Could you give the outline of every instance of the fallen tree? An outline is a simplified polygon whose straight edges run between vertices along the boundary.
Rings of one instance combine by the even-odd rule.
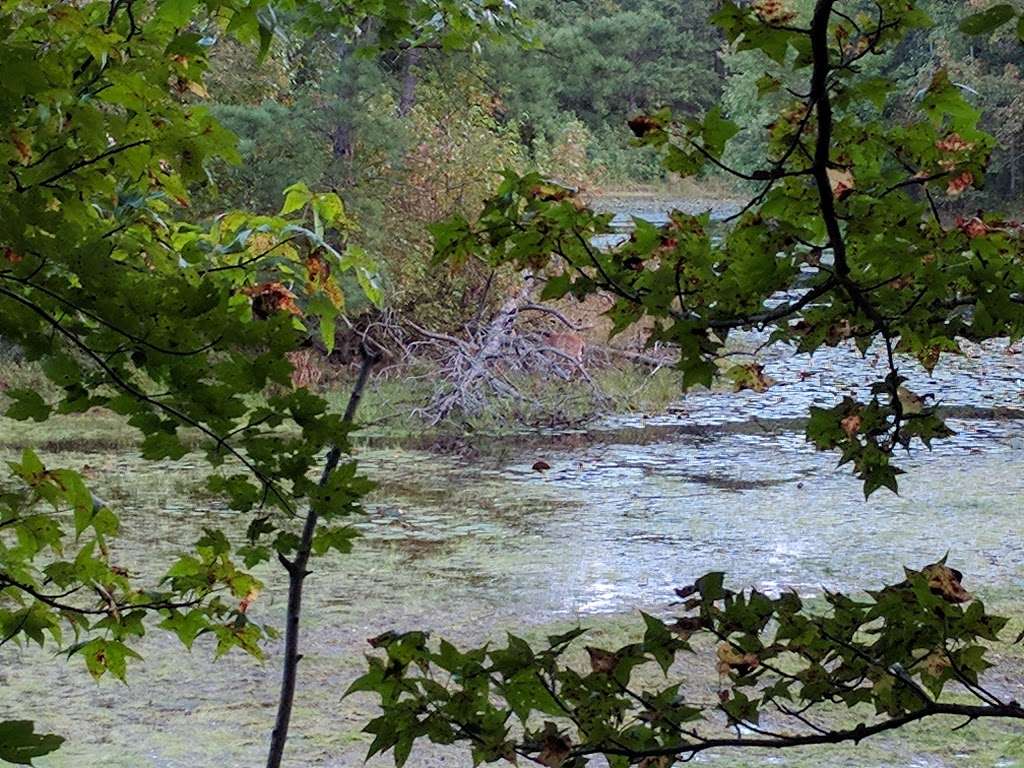
[[[409,327],[429,343],[435,352],[437,387],[431,402],[420,412],[430,423],[435,424],[455,413],[473,415],[485,411],[492,396],[520,402],[526,400],[513,379],[518,375],[553,377],[563,380],[579,377],[588,383],[599,398],[604,396],[585,368],[582,337],[578,335],[583,329],[576,326],[559,310],[536,302],[532,296],[532,279],[526,275],[519,290],[504,300],[487,321],[470,325],[462,337],[428,330],[409,320]],[[561,342],[565,334],[539,329],[521,321],[529,313],[537,313],[553,318],[571,333],[579,345],[573,350]]]

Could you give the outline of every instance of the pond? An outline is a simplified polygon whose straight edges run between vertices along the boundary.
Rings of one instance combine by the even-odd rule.
[[[611,427],[590,436],[585,446],[544,449],[543,443],[472,461],[409,450],[372,450],[360,457],[380,485],[363,526],[367,535],[353,555],[320,561],[310,584],[300,690],[291,765],[355,765],[366,745],[353,739],[364,704],[340,701],[341,693],[355,674],[368,638],[386,629],[426,628],[469,642],[506,628],[566,622],[643,607],[663,611],[675,587],[710,569],[726,569],[735,583],[814,594],[822,587],[857,589],[895,578],[901,564],[922,565],[950,550],[952,562],[967,574],[972,589],[1017,587],[1024,576],[1024,525],[1019,512],[1024,493],[1024,454],[1004,422],[956,422],[960,435],[931,454],[911,457],[900,497],[882,495],[865,505],[858,484],[792,433],[671,436],[665,424],[652,442],[623,442]],[[145,663],[135,669],[127,687],[106,681],[94,685],[78,663],[67,665],[28,649],[23,665],[4,665],[0,713],[30,716],[70,737],[67,748],[41,765],[174,766],[251,766],[259,763],[270,723],[279,649],[271,648],[265,666],[236,655],[211,664],[208,646],[188,655],[156,634],[144,646]],[[63,455],[65,464],[87,464],[127,517],[126,541],[144,545],[115,555],[131,567],[155,556],[168,557],[204,525],[226,522],[227,513],[189,490],[196,478],[186,469],[143,464],[128,455]],[[269,589],[254,608],[260,617],[280,622],[283,601],[281,573],[269,572]],[[529,468],[541,454],[553,467],[542,476]]]
[[[823,589],[864,589],[901,577],[901,565],[922,566],[948,553],[973,592],[1015,603],[1024,592],[1024,440],[1018,413],[992,411],[991,405],[1024,407],[1024,357],[992,344],[930,377],[909,365],[914,391],[939,394],[946,405],[973,406],[950,423],[959,433],[929,453],[917,452],[899,461],[907,470],[899,497],[881,491],[866,505],[859,484],[779,419],[800,417],[812,403],[830,404],[841,392],[862,390],[869,377],[858,354],[842,348],[810,360],[778,350],[765,358],[767,372],[778,384],[765,394],[694,392],[663,415],[611,417],[582,433],[554,434],[488,446],[470,457],[394,447],[363,448],[358,458],[379,485],[360,524],[366,534],[352,555],[324,558],[309,581],[299,693],[286,765],[335,767],[360,765],[367,743],[357,732],[372,711],[366,700],[340,698],[361,667],[367,639],[387,629],[424,628],[467,643],[498,635],[506,627],[521,632],[582,621],[612,627],[637,607],[667,614],[673,589],[712,569],[726,570],[732,583],[816,595]],[[106,680],[93,684],[79,660],[68,664],[32,649],[0,652],[0,717],[26,717],[69,738],[64,750],[36,763],[44,768],[97,765],[109,768],[246,768],[262,764],[273,715],[281,648],[268,647],[266,664],[232,654],[214,664],[210,646],[199,641],[191,655],[158,633],[147,638],[127,686]],[[121,510],[127,531],[115,559],[128,568],[153,571],[154,558],[165,563],[205,525],[229,524],[231,514],[198,490],[201,465],[142,463],[130,451],[48,456],[66,466],[84,467],[99,491]],[[839,751],[832,765],[964,764],[949,748],[899,750],[891,745],[869,752]],[[267,568],[267,589],[250,611],[258,618],[282,624],[284,574]],[[412,756],[410,766],[468,766],[465,753],[431,749]],[[996,745],[969,764],[1008,766],[1009,746]],[[543,474],[530,468],[541,457],[552,466]],[[724,755],[711,760],[729,766],[745,764]]]

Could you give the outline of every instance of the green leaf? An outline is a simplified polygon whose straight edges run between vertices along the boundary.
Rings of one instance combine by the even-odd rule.
[[[379,277],[376,273],[366,269],[360,268],[356,268],[356,273],[357,281],[366,298],[377,307],[381,307],[383,299],[383,292],[379,281]]]
[[[344,527],[323,527],[317,531],[313,539],[312,550],[315,555],[323,555],[332,548],[342,554],[351,553],[353,540],[360,536],[359,532],[354,528],[346,526]]]
[[[107,669],[115,678],[122,682],[126,682],[127,666],[127,660],[132,659],[141,660],[142,657],[122,642],[118,641],[112,641],[106,644],[104,662]]]
[[[549,646],[553,648],[570,643],[581,636],[587,633],[589,630],[583,627],[576,627],[566,632],[555,635],[549,635],[547,639]]]
[[[1006,23],[1017,15],[1012,5],[1004,3],[995,5],[983,11],[970,15],[961,21],[959,27],[960,31],[969,35],[979,35],[989,33]]]
[[[325,347],[326,352],[329,356],[333,352],[336,340],[336,322],[334,314],[325,314],[320,316],[319,323],[319,327],[321,339]]]
[[[261,21],[259,25],[259,51],[257,57],[257,64],[261,65],[265,62],[270,50],[274,35],[274,30],[270,27]]]
[[[301,182],[288,187],[285,191],[285,200],[279,215],[287,215],[303,208],[312,201],[313,197],[312,193],[306,184]]]
[[[45,471],[45,467],[35,452],[29,448],[24,448],[20,463],[10,463],[11,469],[30,485],[33,485],[37,483]]]
[[[64,743],[64,738],[53,734],[40,734],[34,732],[34,722],[22,720],[15,721],[0,721],[0,760],[19,765],[32,765],[33,758],[44,756],[57,750]]]
[[[758,98],[766,94],[778,91],[781,87],[781,80],[766,73],[759,78],[756,82]]]
[[[897,476],[903,474],[903,470],[901,470],[888,464],[884,464],[876,467],[864,476],[864,494],[866,501],[876,491],[882,488],[886,488],[894,493],[898,493],[898,485]]]
[[[209,628],[209,621],[205,613],[197,609],[193,609],[186,613],[175,611],[159,625],[175,634],[187,649],[191,649],[194,641],[198,636]]]
[[[188,448],[184,446],[176,434],[160,431],[146,436],[142,443],[142,454],[144,458],[151,460],[158,460],[166,458],[177,460],[188,454]]]
[[[309,314],[316,316],[321,340],[325,346],[328,355],[333,351],[336,339],[336,319],[339,313],[338,309],[327,296],[317,293],[309,299],[307,310]]]
[[[157,15],[157,19],[164,21],[176,27],[180,27],[186,24],[190,19],[195,9],[198,4],[199,0],[162,0],[158,5]]]
[[[541,300],[549,300],[562,298],[571,290],[572,282],[572,276],[567,272],[562,273],[548,278],[545,283],[540,296]]]
[[[52,409],[36,391],[22,388],[7,390],[6,396],[14,401],[8,408],[5,415],[11,419],[23,421],[31,419],[38,422],[45,421],[49,416]]]
[[[82,375],[81,368],[75,360],[66,354],[58,353],[46,359],[41,366],[49,379],[59,386],[66,387],[79,381]]]
[[[319,194],[313,197],[313,207],[317,214],[323,221],[325,226],[334,227],[341,227],[349,224],[348,220],[345,216],[345,211],[343,203],[341,199],[337,194],[331,193]]]
[[[537,712],[552,715],[560,715],[564,713],[544,685],[534,669],[527,669],[507,678],[500,688],[509,706],[522,720],[526,720],[532,712]]]
[[[707,601],[713,601],[718,600],[725,596],[724,583],[725,574],[722,572],[710,572],[697,579],[695,585],[700,593],[702,598]]]
[[[86,511],[91,515],[94,504],[92,495],[86,486],[84,481],[79,473],[65,469],[58,469],[50,473],[52,478],[61,488],[68,503],[74,507],[76,514],[80,511]]]
[[[723,152],[728,141],[739,132],[739,127],[732,121],[724,118],[721,108],[716,106],[706,115],[702,127],[702,136],[705,148],[714,156],[720,157]]]

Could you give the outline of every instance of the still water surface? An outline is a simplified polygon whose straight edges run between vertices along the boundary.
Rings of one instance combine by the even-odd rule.
[[[693,393],[667,414],[610,418],[572,439],[541,439],[486,451],[472,459],[407,449],[366,449],[359,459],[378,482],[355,554],[319,561],[308,588],[309,609],[289,766],[355,766],[366,748],[355,732],[368,713],[365,701],[340,702],[340,695],[359,669],[367,638],[387,629],[427,628],[467,642],[495,635],[503,628],[595,620],[641,607],[663,612],[675,587],[711,569],[727,570],[734,584],[815,595],[823,588],[859,589],[899,577],[901,564],[923,565],[944,555],[967,575],[968,587],[983,594],[1024,594],[1024,422],[1009,420],[954,421],[958,437],[902,460],[901,496],[879,493],[866,505],[859,485],[827,455],[815,453],[796,432],[715,432],[714,425],[803,415],[810,404],[830,405],[846,391],[861,391],[870,377],[860,356],[841,348],[811,360],[775,350],[763,359],[777,385],[766,394]],[[189,767],[247,768],[261,763],[272,720],[280,648],[270,647],[266,665],[235,655],[214,663],[201,641],[190,656],[156,633],[144,643],[145,663],[135,666],[128,687],[107,681],[94,685],[79,663],[65,664],[31,649],[0,654],[0,718],[25,717],[69,737],[66,748],[38,766]],[[229,512],[193,492],[200,466],[142,464],[129,452],[54,456],[66,466],[89,465],[100,487],[120,507],[127,527],[118,561],[142,570],[169,559],[205,525],[230,524]],[[946,367],[934,379],[907,363],[914,391],[940,393],[946,404],[1024,407],[1024,358],[994,344]],[[280,572],[266,571],[267,590],[251,611],[279,624],[284,602]],[[462,754],[429,751],[410,765],[467,766]],[[553,466],[543,476],[530,468],[539,457]],[[694,434],[693,425],[708,425],[707,434]]]

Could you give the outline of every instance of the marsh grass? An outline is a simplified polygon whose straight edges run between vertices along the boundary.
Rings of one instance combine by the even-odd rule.
[[[400,442],[410,437],[420,441],[430,437],[475,434],[502,437],[555,427],[580,427],[611,413],[658,413],[683,395],[678,374],[668,368],[652,372],[636,368],[605,367],[592,373],[596,388],[581,378],[558,381],[522,376],[513,381],[523,394],[523,400],[494,400],[486,413],[456,416],[434,425],[422,415],[434,391],[433,377],[427,372],[411,372],[406,376],[377,377],[367,391],[360,409],[361,430],[355,439],[383,438]],[[98,408],[83,414],[55,414],[44,422],[20,422],[0,417],[0,450],[36,447],[52,453],[67,451],[99,452],[135,447],[139,441],[139,433],[117,414]],[[10,403],[3,390],[25,388],[39,392],[46,399],[55,400],[60,394],[33,363],[8,363],[0,374],[0,414]],[[319,392],[334,409],[344,409],[351,383],[343,377]],[[182,430],[184,444],[198,447],[201,441],[196,431]]]

